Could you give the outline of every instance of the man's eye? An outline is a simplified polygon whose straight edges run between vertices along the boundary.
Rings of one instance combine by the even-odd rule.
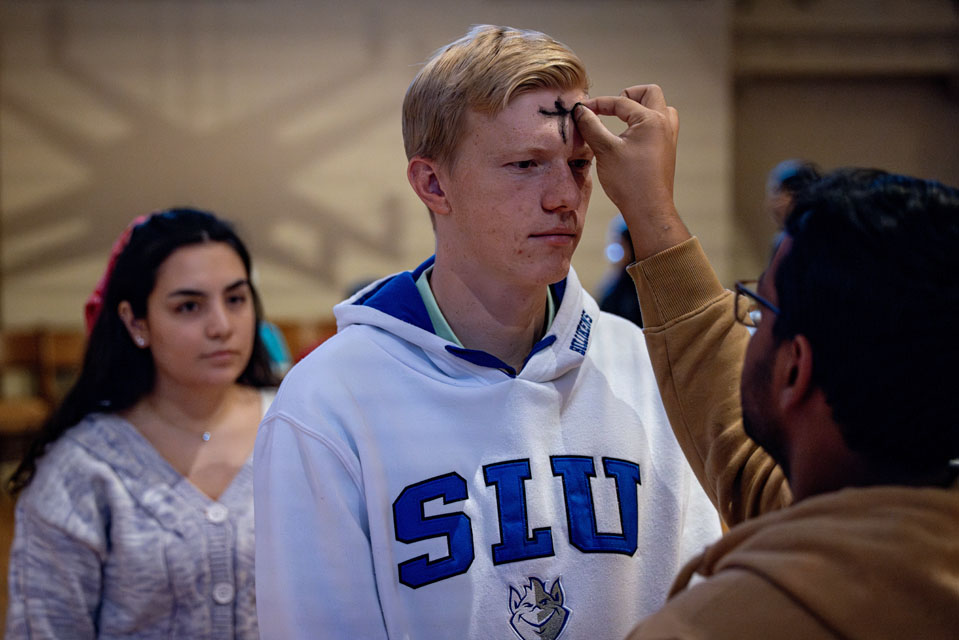
[[[534,167],[536,163],[532,160],[524,160],[510,163],[513,167],[521,169],[528,169]]]
[[[591,159],[577,159],[569,162],[569,164],[574,170],[579,171],[587,171],[591,166]]]

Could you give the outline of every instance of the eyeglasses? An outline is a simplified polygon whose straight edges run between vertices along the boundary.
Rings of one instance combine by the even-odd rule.
[[[775,314],[779,314],[779,308],[755,292],[758,285],[758,280],[746,280],[735,282],[735,298],[734,309],[735,319],[740,323],[748,327],[757,328],[762,320],[763,307]]]

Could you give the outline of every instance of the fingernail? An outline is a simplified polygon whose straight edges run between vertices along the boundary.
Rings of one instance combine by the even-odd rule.
[[[578,106],[579,107],[588,108],[581,102],[576,102],[572,107],[570,111],[574,122],[577,122],[576,110]]]

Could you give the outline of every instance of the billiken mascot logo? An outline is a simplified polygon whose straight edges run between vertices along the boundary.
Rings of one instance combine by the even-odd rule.
[[[522,640],[557,640],[565,628],[570,612],[563,606],[564,596],[559,577],[554,581],[551,588],[547,591],[545,583],[534,577],[530,577],[528,585],[524,586],[522,595],[512,585],[509,590],[509,607],[512,615],[510,623],[512,628]]]

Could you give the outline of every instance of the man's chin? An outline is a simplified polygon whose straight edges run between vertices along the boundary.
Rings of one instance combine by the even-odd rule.
[[[554,284],[563,280],[568,276],[570,269],[570,264],[569,260],[558,260],[547,263],[545,260],[534,268],[527,270],[526,277],[544,286]]]
[[[769,421],[752,415],[743,406],[743,414],[742,416],[743,428],[747,436],[751,439],[772,457],[775,462],[782,467],[784,471],[786,470],[785,459],[775,437],[777,427]]]

